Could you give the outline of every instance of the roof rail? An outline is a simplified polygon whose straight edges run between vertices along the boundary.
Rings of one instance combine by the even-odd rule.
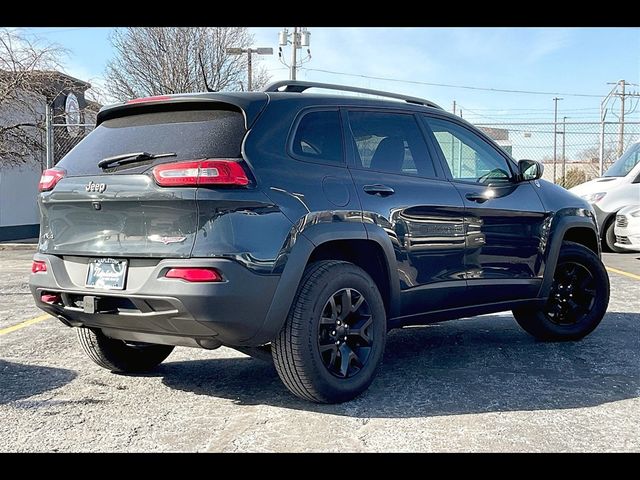
[[[394,93],[351,86],[347,86],[343,85],[291,80],[283,80],[269,84],[264,88],[263,92],[290,92],[301,93],[310,88],[317,88],[342,91],[362,93],[403,100],[409,103],[422,105],[443,110],[442,107],[428,100],[410,96]]]

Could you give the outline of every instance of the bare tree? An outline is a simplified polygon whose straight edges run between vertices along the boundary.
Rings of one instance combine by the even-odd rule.
[[[106,87],[113,97],[122,100],[143,96],[200,91],[243,90],[246,83],[246,55],[228,55],[225,50],[230,47],[248,47],[253,40],[246,27],[129,27],[116,29],[110,39],[116,53],[115,57],[108,63],[106,71]],[[261,86],[269,79],[264,69],[256,68],[254,81],[255,89]]]
[[[0,32],[0,165],[14,165],[26,162],[42,151],[44,135],[44,115],[42,98],[55,98],[56,82],[49,81],[56,75],[55,70],[60,69],[60,60],[66,51],[55,45],[34,43],[11,29],[2,28]],[[57,88],[64,87],[58,83]]]

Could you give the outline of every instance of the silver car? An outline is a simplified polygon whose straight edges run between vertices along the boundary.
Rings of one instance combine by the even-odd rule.
[[[627,250],[616,245],[615,226],[616,214],[622,209],[627,206],[640,204],[640,141],[631,145],[623,155],[605,172],[603,176],[584,183],[570,189],[571,192],[590,202],[595,210],[598,226],[604,247],[615,252],[622,252]]]

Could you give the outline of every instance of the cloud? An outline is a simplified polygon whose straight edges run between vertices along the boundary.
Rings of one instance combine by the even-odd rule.
[[[443,36],[444,43],[450,46],[456,57],[463,58],[474,61],[483,61],[486,59],[495,59],[497,52],[502,58],[506,55],[510,55],[515,45],[513,39],[518,36],[516,30],[512,28],[449,28],[437,29]]]
[[[562,49],[568,46],[571,40],[571,34],[569,29],[563,28],[552,28],[550,29],[540,29],[535,31],[531,44],[529,52],[526,58],[526,63],[534,63],[553,53]]]

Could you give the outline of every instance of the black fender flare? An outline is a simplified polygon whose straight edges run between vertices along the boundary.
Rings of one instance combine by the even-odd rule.
[[[389,237],[380,227],[367,225],[367,229],[361,222],[330,222],[313,224],[305,228],[302,233],[298,232],[292,233],[294,240],[287,253],[287,259],[270,306],[261,328],[258,333],[244,343],[254,345],[260,345],[265,344],[273,340],[283,326],[295,297],[307,263],[313,252],[316,248],[326,242],[338,240],[372,240],[380,246],[386,258],[390,289],[390,318],[397,314],[400,303],[400,289],[397,274],[394,282],[394,275],[397,270],[394,252]]]
[[[599,244],[599,237],[595,219],[591,211],[584,209],[575,209],[564,209],[557,212],[552,219],[544,263],[543,280],[538,297],[545,298],[548,296],[552,283],[562,243],[565,235],[568,230],[575,227],[587,228],[592,230]]]

